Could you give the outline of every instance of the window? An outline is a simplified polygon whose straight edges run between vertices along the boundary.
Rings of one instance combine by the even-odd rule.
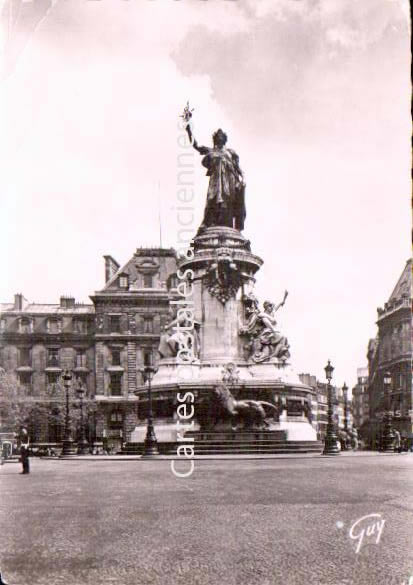
[[[153,362],[152,357],[152,350],[144,350],[143,359],[144,357],[144,366],[148,366],[152,365]]]
[[[55,384],[59,381],[60,375],[60,373],[58,372],[47,372],[47,382],[49,385],[54,384]]]
[[[153,276],[150,274],[144,274],[143,279],[145,288],[152,288],[153,286]]]
[[[173,288],[177,288],[178,284],[178,278],[176,274],[174,274],[170,276],[168,280],[168,287],[169,289]]]
[[[47,320],[47,332],[53,334],[57,334],[61,332],[61,319],[51,318]]]
[[[113,333],[120,333],[120,315],[111,315],[110,318],[110,332]]]
[[[19,365],[22,366],[31,366],[31,351],[29,347],[24,347],[19,349]]]
[[[31,381],[32,377],[30,372],[19,372],[18,377],[19,375],[19,381],[20,385],[24,387],[28,390],[31,388]]]
[[[123,425],[123,415],[121,411],[117,410],[114,410],[110,415],[110,426],[113,428],[121,428]]]
[[[87,384],[87,372],[76,372],[75,376],[76,382],[76,384],[80,384],[78,383],[81,382],[82,386],[86,388]]]
[[[50,367],[59,367],[59,349],[57,348],[48,348],[47,353],[47,366]]]
[[[112,352],[112,365],[115,366],[120,366],[121,364],[121,353],[120,349],[113,349]]]
[[[154,322],[153,317],[144,317],[144,333],[153,333],[154,331]]]
[[[28,318],[21,318],[19,322],[19,329],[20,333],[32,333],[32,321]]]
[[[79,368],[86,368],[87,366],[87,361],[86,350],[82,349],[78,349],[76,353],[76,367]]]
[[[5,318],[1,318],[0,321],[0,332],[4,332],[6,328],[6,320]]]
[[[122,374],[118,373],[112,373],[110,377],[110,394],[113,396],[121,396],[122,392]]]
[[[79,319],[74,319],[73,322],[73,331],[76,333],[82,334],[87,333],[87,322],[83,320]]]
[[[119,284],[120,288],[123,288],[128,289],[129,287],[129,279],[127,275],[123,275],[119,277]]]

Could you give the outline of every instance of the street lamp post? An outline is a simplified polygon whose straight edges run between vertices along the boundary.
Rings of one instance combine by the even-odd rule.
[[[343,393],[344,405],[344,430],[346,437],[345,443],[344,444],[344,448],[347,449],[347,441],[349,432],[348,423],[348,388],[345,382],[342,389]]]
[[[76,391],[79,397],[80,403],[80,439],[78,443],[78,447],[77,451],[78,455],[83,455],[89,453],[89,444],[85,436],[85,432],[83,410],[83,397],[85,393],[85,390],[82,383],[80,379]]]
[[[390,394],[392,382],[391,372],[384,372],[383,381],[385,397],[385,406],[386,410],[383,419],[383,429],[381,450],[384,452],[394,452],[394,435],[392,427],[392,417],[390,399]]]
[[[328,419],[325,440],[323,455],[339,455],[340,452],[337,445],[337,438],[334,425],[333,418],[333,399],[331,381],[334,368],[328,359],[328,363],[325,369],[327,382],[328,400]]]
[[[150,364],[139,370],[143,374],[144,383],[148,382],[148,405],[147,428],[146,438],[145,439],[142,457],[151,457],[159,455],[158,445],[153,424],[152,398],[151,387],[151,382],[153,377],[157,371],[157,368]]]
[[[63,456],[76,454],[76,447],[72,437],[71,424],[70,414],[69,397],[69,392],[71,387],[72,375],[69,370],[65,370],[62,375],[65,391],[65,399],[66,404],[65,413],[65,423],[63,444],[62,453]]]

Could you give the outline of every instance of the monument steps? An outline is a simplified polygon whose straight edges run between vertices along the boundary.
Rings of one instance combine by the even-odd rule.
[[[192,442],[196,455],[233,454],[286,454],[309,453],[317,453],[323,451],[323,443],[320,441],[287,441],[283,440],[251,441],[210,441],[205,440]],[[191,443],[158,443],[159,453],[166,454],[176,454],[178,446],[184,444],[190,447]],[[143,450],[143,443],[128,443],[122,452],[125,454],[141,454]]]

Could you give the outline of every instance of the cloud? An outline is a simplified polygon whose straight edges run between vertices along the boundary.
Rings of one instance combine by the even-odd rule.
[[[257,4],[256,16],[250,18],[248,28],[230,35],[219,34],[200,24],[189,32],[172,55],[183,75],[204,74],[210,76],[214,99],[225,105],[227,116],[243,120],[246,131],[253,128],[261,140],[277,137],[290,142],[295,139],[315,144],[320,138],[342,146],[346,141],[355,150],[381,149],[384,129],[387,143],[393,131],[406,123],[409,78],[408,27],[399,5],[391,2],[300,2],[292,0],[278,3]],[[353,132],[354,125],[361,125],[366,141],[359,141],[360,128]],[[395,104],[393,110],[383,111],[382,102]]]
[[[261,298],[277,299],[286,287],[291,291],[283,318],[298,368],[313,372],[323,367],[327,357],[337,356],[337,371],[351,372],[365,361],[365,345],[374,332],[375,306],[382,304],[408,254],[410,139],[409,35],[402,3],[386,1],[263,1],[101,1],[72,0],[56,2],[19,59],[16,70],[2,87],[0,179],[3,219],[1,239],[3,278],[1,300],[7,301],[20,289],[32,300],[52,302],[68,291],[84,300],[104,283],[100,256],[108,252],[124,263],[138,245],[159,244],[158,197],[160,201],[164,245],[176,245],[177,119],[188,98],[194,108],[195,133],[200,143],[210,143],[212,131],[221,126],[228,132],[230,145],[237,151],[248,182],[246,235],[265,263],[258,275],[257,289]],[[194,157],[195,230],[203,214],[207,179],[196,153]]]

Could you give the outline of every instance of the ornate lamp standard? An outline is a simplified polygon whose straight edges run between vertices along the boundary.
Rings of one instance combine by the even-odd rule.
[[[392,417],[390,399],[390,394],[392,383],[392,378],[391,373],[387,371],[384,373],[383,380],[385,398],[385,403],[386,411],[383,418],[383,429],[381,450],[384,452],[394,452],[394,434],[392,428]]]
[[[343,391],[344,407],[344,431],[346,436],[345,449],[347,449],[347,445],[346,445],[349,432],[348,425],[348,388],[345,382],[344,382],[342,390]]]
[[[77,454],[80,455],[89,454],[89,444],[85,436],[85,432],[83,410],[83,397],[85,393],[85,389],[82,384],[81,380],[79,380],[76,390],[78,396],[80,401],[80,439],[78,445]]]
[[[65,370],[62,375],[65,391],[66,404],[65,413],[65,423],[63,445],[62,454],[63,456],[76,454],[76,447],[73,440],[72,435],[70,414],[69,399],[69,392],[71,387],[72,375],[69,370]]]
[[[151,382],[153,377],[157,371],[157,368],[150,364],[139,370],[143,376],[144,384],[148,383],[148,407],[147,426],[147,430],[142,457],[149,457],[159,455],[157,441],[153,424],[152,400],[151,387]]]
[[[328,363],[325,369],[327,382],[328,402],[328,419],[326,433],[325,438],[325,442],[323,454],[326,455],[339,455],[340,452],[337,445],[337,438],[334,425],[333,418],[333,399],[331,381],[334,368],[328,359]]]

